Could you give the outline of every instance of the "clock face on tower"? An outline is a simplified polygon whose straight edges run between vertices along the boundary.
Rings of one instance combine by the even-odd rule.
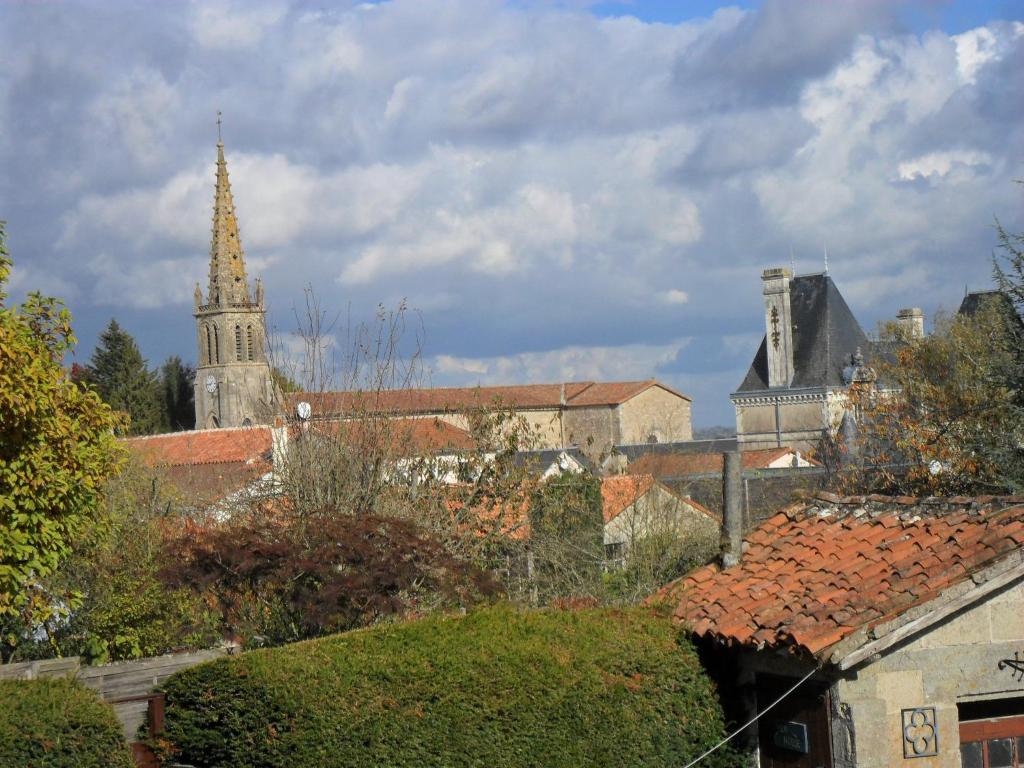
[[[217,389],[218,384],[214,375],[210,374],[205,378],[205,387],[207,391],[211,394],[215,393]]]

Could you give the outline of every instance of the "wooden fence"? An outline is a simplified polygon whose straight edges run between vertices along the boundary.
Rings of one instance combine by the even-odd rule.
[[[139,766],[155,765],[148,750],[139,741],[143,725],[148,725],[149,734],[162,730],[163,710],[163,697],[154,690],[170,675],[180,670],[220,657],[227,652],[223,649],[212,649],[193,653],[172,654],[131,661],[92,666],[82,665],[79,657],[35,661],[0,665],[0,679],[35,679],[51,677],[72,677],[95,691],[112,706]]]

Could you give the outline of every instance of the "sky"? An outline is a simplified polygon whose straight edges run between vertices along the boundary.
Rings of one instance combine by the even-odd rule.
[[[0,219],[6,219],[15,297],[35,289],[64,298],[74,315],[82,363],[111,317],[135,336],[152,366],[172,355],[196,361],[192,293],[197,280],[206,285],[219,111],[249,276],[264,278],[271,327],[288,347],[307,288],[343,328],[406,302],[421,333],[426,381],[435,386],[655,378],[692,396],[696,426],[729,425],[735,420],[728,396],[740,382],[765,331],[759,277],[764,268],[793,265],[799,274],[828,269],[866,331],[908,306],[954,311],[966,290],[990,287],[996,218],[1014,232],[1024,228],[1024,107],[1024,2],[768,1],[758,2],[406,0],[379,2],[16,2],[0,1]]]

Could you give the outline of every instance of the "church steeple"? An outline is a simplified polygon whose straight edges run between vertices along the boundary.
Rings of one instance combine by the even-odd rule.
[[[220,132],[220,117],[218,112],[217,170],[210,257],[208,293],[204,304],[200,285],[196,286],[193,312],[197,325],[198,362],[195,383],[196,424],[200,427],[235,427],[267,422],[273,412],[277,398],[265,352],[266,333],[262,282],[257,281],[254,301],[248,285],[244,258]]]
[[[209,305],[224,306],[248,304],[250,300],[243,252],[224,153],[224,146],[218,135],[217,152],[217,170],[210,258],[209,286],[207,300]],[[218,134],[220,123],[218,116]]]

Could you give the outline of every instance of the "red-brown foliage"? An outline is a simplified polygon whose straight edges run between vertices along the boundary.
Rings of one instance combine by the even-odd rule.
[[[209,526],[191,523],[170,543],[173,565],[164,569],[162,576],[171,586],[189,586],[204,595],[221,616],[225,635],[240,635],[243,640],[267,643],[287,642],[370,624],[383,617],[401,615],[434,605],[465,605],[495,593],[498,587],[484,571],[451,555],[442,544],[409,520],[366,515],[324,514],[311,521],[270,519],[264,516],[248,516]]]

